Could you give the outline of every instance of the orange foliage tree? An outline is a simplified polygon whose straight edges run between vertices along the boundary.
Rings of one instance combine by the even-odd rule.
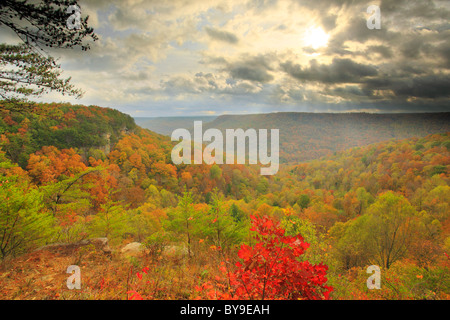
[[[60,150],[52,145],[47,147],[43,147],[42,150],[30,155],[27,168],[30,175],[37,184],[46,184],[57,181],[61,176],[72,177],[77,174],[86,170],[87,166],[83,163],[80,155],[73,149],[66,149]]]

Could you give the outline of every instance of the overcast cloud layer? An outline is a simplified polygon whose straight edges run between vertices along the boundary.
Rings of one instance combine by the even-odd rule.
[[[76,100],[51,94],[42,101],[67,101],[115,108],[135,116],[165,116],[252,113],[286,111],[331,112],[354,111],[379,112],[417,112],[450,111],[450,1],[404,0],[368,1],[352,0],[302,0],[292,1],[260,0],[216,1],[194,0],[155,1],[141,0],[80,0],[82,15],[89,15],[91,24],[101,39],[91,45],[91,50],[87,52],[60,50],[51,53],[59,57],[66,76],[72,76],[72,82],[86,92],[82,99]],[[373,3],[381,7],[381,30],[369,30],[366,25],[367,7]],[[14,37],[2,29],[2,41],[14,41]]]

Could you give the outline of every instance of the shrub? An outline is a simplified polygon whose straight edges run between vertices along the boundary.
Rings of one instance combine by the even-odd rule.
[[[224,262],[220,270],[227,277],[218,281],[215,290],[210,282],[204,283],[201,287],[197,287],[197,291],[206,293],[206,297],[212,299],[268,299],[272,300],[279,299],[288,300],[309,299],[313,300],[329,298],[332,287],[326,285],[327,280],[326,275],[328,267],[321,263],[313,266],[309,261],[300,260],[309,246],[300,235],[290,236],[285,236],[285,230],[281,228],[279,223],[265,216],[261,217],[251,216],[252,222],[251,231],[255,232],[254,239],[257,243],[252,246],[244,244],[237,253],[241,261],[236,264],[236,270],[232,273]]]

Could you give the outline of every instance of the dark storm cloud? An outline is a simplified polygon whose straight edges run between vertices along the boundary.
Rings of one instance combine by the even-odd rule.
[[[364,97],[371,96],[372,92],[371,91],[366,89],[362,89],[358,86],[353,85],[349,85],[349,86],[342,87],[338,87],[333,89],[332,92],[333,95],[337,95],[344,98],[349,99],[353,99],[356,97],[354,96],[360,97]]]
[[[393,53],[391,48],[387,46],[381,45],[371,45],[373,46],[368,46],[366,53],[367,54],[377,53],[381,55],[382,57],[386,59],[391,58],[393,57]]]
[[[175,98],[187,94],[191,97],[198,97],[205,93],[212,97],[218,98],[225,95],[230,96],[247,96],[247,101],[257,97],[259,92],[261,92],[260,87],[248,81],[218,78],[212,73],[208,73],[198,72],[194,77],[182,76],[174,76],[169,79],[161,81],[161,87],[166,94],[170,95],[171,98]],[[135,90],[132,92],[142,94],[146,92],[149,94],[155,93],[153,89],[144,88],[144,91]]]
[[[357,15],[350,18],[345,28],[330,39],[330,46],[341,46],[347,41],[353,41],[363,43],[365,43],[370,40],[378,40],[384,42],[390,42],[395,40],[401,37],[399,32],[390,30],[382,24],[381,30],[372,30],[366,27],[367,21],[365,17],[361,15]]]
[[[359,54],[351,50],[349,50],[347,46],[338,46],[331,44],[328,47],[322,50],[321,50],[325,55],[332,56],[348,56],[355,57]],[[316,49],[315,52],[317,52]]]
[[[335,28],[336,26],[336,22],[337,16],[333,14],[329,15],[324,15],[321,20],[322,24],[323,28],[324,26],[325,31],[329,31]]]
[[[412,78],[408,77],[401,78],[385,77],[381,77],[367,80],[361,87],[367,92],[372,92],[375,90],[389,90],[394,94],[395,98],[402,99],[406,99],[410,97],[428,99],[434,99],[450,97],[450,76],[441,74],[432,75],[418,76]]]
[[[230,32],[224,31],[209,27],[205,27],[205,30],[208,35],[213,39],[225,42],[232,44],[236,44],[239,40],[237,36]]]
[[[391,65],[388,69],[389,72],[385,74],[385,77],[390,78],[402,78],[411,79],[412,77],[425,75],[430,72],[430,68],[429,68],[424,64],[419,64],[414,61],[403,60],[403,61],[394,65]]]
[[[401,82],[394,83],[392,86],[392,90],[394,91],[397,96],[410,97],[424,98],[428,98],[432,99],[444,97],[450,97],[450,75],[429,75],[422,77],[416,77],[410,80],[405,80]]]
[[[294,64],[290,61],[280,64],[283,70],[296,79],[304,81],[314,81],[324,83],[358,83],[362,82],[364,78],[377,75],[377,69],[372,66],[357,63],[349,59],[343,59],[335,58],[330,65],[321,64],[314,60],[311,61],[309,67],[303,67],[297,64]]]
[[[450,69],[450,41],[446,41],[438,46],[436,49],[437,52],[445,62],[445,67],[448,69]]]
[[[391,14],[399,14],[405,17],[416,18],[414,17],[431,19],[438,18],[449,18],[449,10],[442,5],[449,1],[443,0],[439,1],[425,0],[382,0],[381,3],[380,8],[384,13]]]
[[[400,49],[401,52],[404,57],[408,59],[416,59],[420,57],[421,53],[426,53],[430,50],[430,45],[424,41],[425,40],[421,37],[417,37],[409,39],[407,41],[401,44]]]
[[[242,66],[237,66],[230,69],[230,74],[233,78],[260,82],[267,82],[272,80],[273,78],[265,69],[256,67]]]
[[[271,66],[271,62],[273,58],[269,55],[260,55],[255,57],[245,58],[242,60],[228,64],[225,70],[229,72],[230,76],[235,79],[254,81],[264,83],[269,82],[275,78],[268,72],[273,70]]]

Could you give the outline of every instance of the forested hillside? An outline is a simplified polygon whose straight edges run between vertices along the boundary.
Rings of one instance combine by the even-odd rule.
[[[132,132],[137,127],[131,117],[112,109],[93,106],[88,107],[79,105],[61,104],[46,104],[24,103],[0,101],[0,133],[2,137],[2,148],[11,160],[25,167],[30,155],[45,146],[53,146],[60,149],[78,148],[84,157],[88,158],[94,150],[101,151],[108,153],[111,145],[117,143],[123,132]]]
[[[362,146],[392,139],[402,139],[416,137],[422,137],[430,134],[450,131],[450,113],[392,114],[346,113],[305,113],[287,112],[285,113],[278,113],[247,115],[221,115],[213,121],[204,125],[205,129],[210,128],[215,128],[223,130],[240,128],[245,129],[251,128],[258,129],[280,129],[280,162],[297,163],[315,159],[354,147]]]
[[[450,209],[450,134],[446,131],[422,137],[388,141],[350,149],[304,163],[282,166],[275,176],[260,176],[258,167],[242,165],[172,165],[169,155],[173,145],[169,138],[138,127],[130,117],[110,109],[62,104],[35,104],[19,111],[3,103],[0,109],[0,240],[0,287],[2,298],[75,299],[329,299],[449,299]],[[417,135],[424,130],[438,130],[449,114],[423,116],[415,122],[415,116],[396,125],[386,119],[373,122],[371,133],[357,138],[365,143],[383,138],[392,133]],[[337,139],[343,139],[339,149],[345,146],[344,135],[349,133],[349,140],[354,141],[368,122],[358,121],[370,115],[346,115],[353,118],[353,125],[331,121],[331,115],[323,115],[320,124],[329,126],[313,128],[314,121],[303,120],[317,136],[330,138],[320,142],[324,149],[330,150]],[[72,264],[81,266],[83,290],[67,290],[65,269]],[[366,268],[374,263],[382,268],[382,290],[368,290]],[[107,255],[97,248],[77,245],[98,237],[107,238],[110,248]],[[135,243],[142,249],[132,257],[123,253],[124,246]],[[338,137],[330,135],[338,128],[348,128]],[[59,243],[73,246],[52,246],[36,251],[39,247]],[[389,122],[392,129],[388,134],[384,129]],[[295,125],[285,119],[286,127]],[[414,130],[413,122],[422,124]]]

